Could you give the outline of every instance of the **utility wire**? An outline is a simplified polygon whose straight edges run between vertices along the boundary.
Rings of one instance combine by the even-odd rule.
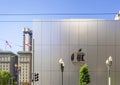
[[[113,15],[118,13],[40,13],[36,14],[32,13],[34,14],[27,13],[29,14],[25,14],[19,13],[21,14],[0,14],[0,16],[32,16],[37,15],[35,16],[44,15]]]
[[[58,21],[60,20],[56,21],[44,20],[39,20],[41,21],[35,20],[37,21],[0,21],[0,23],[5,23],[9,22],[12,23],[17,22],[15,23],[20,22],[77,22],[79,21]],[[79,22],[84,22],[85,21],[81,21]],[[98,20],[99,20],[99,19],[98,18]]]
[[[1,22],[42,22],[40,21],[19,21],[21,20],[17,21],[10,21],[4,20],[6,21],[0,21]]]
[[[78,15],[88,16],[97,15],[114,15],[118,13],[37,13],[39,14],[35,13],[31,14],[33,13],[20,13],[16,14],[12,13],[14,14],[0,14],[0,16],[40,16],[41,15],[46,16],[50,16],[48,15],[53,16],[51,15],[56,16],[60,16],[69,15],[73,16],[72,15],[76,16],[75,15],[77,16]],[[0,22],[42,22],[40,21],[36,21],[22,20],[24,21],[20,20],[22,21],[18,20],[13,21],[9,20],[1,20]]]

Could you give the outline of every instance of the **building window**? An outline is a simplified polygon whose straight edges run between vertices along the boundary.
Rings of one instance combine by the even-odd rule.
[[[10,61],[10,57],[8,57],[8,61]]]
[[[7,67],[8,67],[7,63],[6,66]]]

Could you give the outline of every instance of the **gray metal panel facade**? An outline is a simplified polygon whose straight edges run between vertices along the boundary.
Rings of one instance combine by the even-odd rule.
[[[61,73],[60,66],[58,62],[60,58],[63,58],[65,63],[64,76],[64,85],[78,85],[79,77],[79,70],[81,66],[82,65],[77,64],[73,64],[71,61],[71,56],[73,52],[78,51],[81,47],[86,55],[85,56],[85,60],[89,67],[91,78],[91,83],[88,85],[107,85],[107,68],[105,62],[107,58],[107,57],[111,56],[113,57],[112,74],[112,85],[119,85],[120,83],[119,79],[120,73],[120,61],[119,63],[120,57],[120,21],[100,20],[87,20],[71,19],[67,19],[65,20],[56,20],[46,21],[34,22],[33,25],[33,36],[35,40],[35,72],[38,72],[40,77],[39,81],[34,84],[37,85],[61,85]]]

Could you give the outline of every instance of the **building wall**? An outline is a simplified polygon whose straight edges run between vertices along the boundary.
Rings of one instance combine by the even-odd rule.
[[[18,54],[18,66],[20,66],[19,77],[19,82],[22,83],[26,83],[24,82],[31,83],[31,55],[32,57],[31,52],[29,52],[19,51]]]
[[[10,72],[14,77],[15,75],[15,67],[14,66],[17,61],[17,55],[13,53],[10,51],[1,51],[0,54],[0,71],[4,71],[2,70]]]
[[[73,52],[77,51],[81,48],[86,55],[85,56],[85,62],[88,64],[90,72],[91,78],[91,83],[88,85],[107,85],[107,68],[105,62],[107,58],[107,57],[112,56],[113,58],[112,73],[111,71],[112,81],[112,85],[119,85],[120,81],[119,82],[120,68],[120,61],[119,63],[120,55],[120,21],[100,20],[90,20],[70,19],[66,19],[64,20],[56,20],[46,21],[34,22],[33,25],[33,36],[35,40],[35,58],[34,56],[35,62],[35,72],[38,72],[40,77],[39,81],[34,83],[36,84],[34,85],[61,85],[61,73],[60,66],[58,62],[60,58],[63,58],[65,63],[63,82],[64,82],[64,85],[78,85],[79,77],[79,70],[82,64],[75,64],[71,62],[71,56]]]

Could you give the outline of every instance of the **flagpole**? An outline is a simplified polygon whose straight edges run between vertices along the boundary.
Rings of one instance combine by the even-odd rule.
[[[32,66],[33,64],[32,69],[33,73],[32,71],[33,81],[33,85],[34,85],[34,38],[32,41]]]
[[[25,32],[23,30],[23,51],[25,51]]]
[[[5,52],[6,50],[7,45],[5,43]]]

